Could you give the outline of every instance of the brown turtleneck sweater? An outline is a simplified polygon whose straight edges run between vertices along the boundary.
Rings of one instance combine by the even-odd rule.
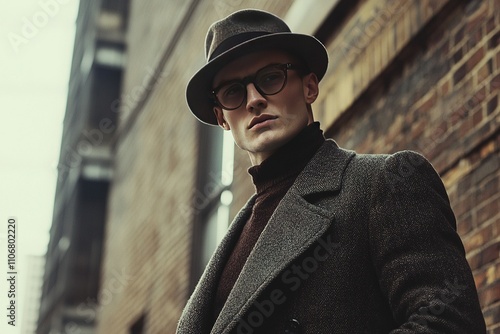
[[[256,192],[256,197],[250,218],[245,225],[239,238],[228,260],[220,278],[214,302],[214,320],[217,318],[225,303],[250,253],[274,211],[299,174],[310,160],[325,140],[322,132],[319,127],[319,123],[315,122],[308,126],[289,142],[279,149],[271,156],[265,160],[259,165],[249,168],[248,172],[252,177]]]

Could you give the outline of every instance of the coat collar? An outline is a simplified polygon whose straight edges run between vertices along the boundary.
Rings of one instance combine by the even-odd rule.
[[[251,253],[223,308],[210,333],[229,333],[257,298],[262,290],[273,280],[296,258],[320,237],[327,229],[333,220],[333,213],[308,202],[307,197],[313,194],[340,191],[344,170],[355,153],[340,149],[333,140],[326,140],[296,180],[274,212]],[[211,259],[181,318],[178,334],[185,333],[207,333],[212,326],[209,322],[211,308],[218,279],[237,238],[249,217],[255,199],[254,195],[247,203],[234,220],[225,237]]]
[[[334,192],[340,190],[345,169],[356,152],[339,148],[335,141],[328,139],[318,150],[309,163],[297,178],[291,189],[304,198],[315,193],[328,192]]]

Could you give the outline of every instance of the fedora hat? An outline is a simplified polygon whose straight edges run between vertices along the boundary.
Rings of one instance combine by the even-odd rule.
[[[312,72],[321,80],[326,71],[328,63],[328,54],[323,44],[317,39],[310,35],[293,33],[284,21],[275,15],[265,11],[250,9],[244,9],[236,12],[212,24],[208,30],[205,41],[205,52],[207,63],[197,72],[193,76],[187,85],[186,94],[187,103],[191,111],[201,122],[212,125],[217,125],[217,120],[213,111],[214,104],[210,94],[215,74],[232,60],[252,52],[273,49],[283,50],[301,58]]]

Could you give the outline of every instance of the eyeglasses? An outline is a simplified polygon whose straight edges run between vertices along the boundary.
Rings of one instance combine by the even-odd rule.
[[[245,77],[241,80],[235,80],[223,83],[217,87],[212,92],[213,98],[218,105],[227,110],[233,110],[239,108],[244,102],[247,96],[247,86],[249,83],[253,83],[257,91],[264,96],[278,94],[285,87],[287,80],[287,71],[293,69],[297,69],[297,66],[287,63],[285,64],[275,64],[269,65],[259,70],[252,76]]]

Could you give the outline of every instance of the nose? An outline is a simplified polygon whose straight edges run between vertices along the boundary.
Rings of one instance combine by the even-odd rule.
[[[263,109],[267,107],[267,101],[264,96],[261,95],[253,83],[249,83],[246,88],[247,92],[247,94],[246,109],[250,112]]]

